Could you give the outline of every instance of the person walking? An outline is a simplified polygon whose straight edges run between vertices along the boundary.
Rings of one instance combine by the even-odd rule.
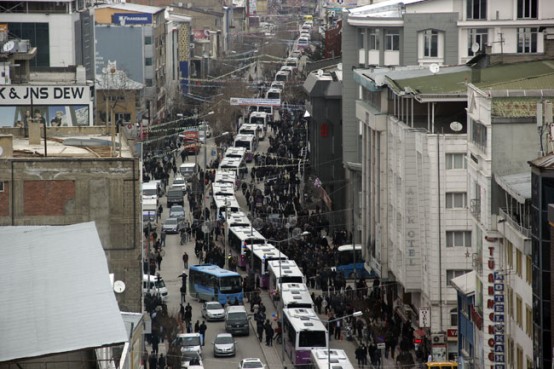
[[[257,331],[259,340],[261,343],[263,339],[264,327],[263,320],[257,319]]]
[[[358,346],[355,351],[355,356],[357,360],[358,366],[361,368],[363,368],[364,364],[363,357],[363,350],[361,346]]]
[[[184,320],[187,326],[191,324],[192,314],[192,308],[190,305],[190,303],[187,303],[187,305],[184,310]]]
[[[156,369],[157,367],[158,360],[157,356],[153,351],[148,358],[149,369]]]
[[[199,320],[197,320],[194,326],[194,333],[199,333],[200,328],[200,324]]]
[[[202,340],[202,346],[206,345],[205,344],[205,336],[207,328],[207,327],[204,321],[203,321],[200,326],[199,328],[199,332],[201,336]]]
[[[156,259],[157,267],[158,265],[158,270],[161,271],[161,263],[163,259],[162,254],[161,256],[161,252],[157,252]]]
[[[159,346],[159,338],[156,333],[153,332],[151,336],[152,353],[156,355],[157,357]]]
[[[266,337],[266,346],[272,346],[273,337],[274,331],[270,321],[267,318],[265,325],[264,324],[264,329]]]
[[[184,269],[188,269],[188,265],[189,257],[188,253],[185,251],[183,254],[182,258],[184,266]]]
[[[160,357],[158,359],[158,364],[157,362],[158,368],[159,369],[165,369],[166,367],[166,359],[163,354],[164,353],[160,353]]]

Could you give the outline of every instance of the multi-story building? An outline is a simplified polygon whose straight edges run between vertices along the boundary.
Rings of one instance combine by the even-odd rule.
[[[504,62],[549,57],[554,51],[547,41],[551,38],[554,25],[554,9],[548,0],[512,0],[508,1],[474,0],[451,1],[447,0],[389,0],[352,9],[343,15],[342,46],[343,80],[342,121],[343,158],[345,165],[345,178],[357,186],[350,186],[347,198],[354,198],[353,190],[361,187],[361,177],[358,169],[362,159],[362,146],[359,131],[359,121],[356,116],[356,101],[359,91],[353,74],[356,68],[391,67],[415,65],[455,65],[464,63],[476,55],[485,52]],[[354,219],[355,224],[360,224],[360,219]],[[361,236],[365,243],[368,237]]]
[[[366,260],[369,267],[381,277],[385,285],[385,300],[396,307],[399,315],[418,326],[418,311],[428,310],[429,325],[425,326],[429,338],[432,332],[442,342],[446,342],[446,331],[456,329],[456,295],[450,284],[451,279],[472,269],[472,261],[464,256],[471,248],[471,232],[466,210],[467,198],[465,154],[467,150],[465,115],[466,100],[463,82],[471,73],[469,67],[446,67],[436,76],[425,67],[408,67],[395,70],[356,70],[353,77],[361,90],[356,100],[356,115],[361,124],[362,152],[362,207],[363,241],[369,244]],[[454,358],[457,351],[456,343],[452,341],[448,348],[434,354],[437,359]]]

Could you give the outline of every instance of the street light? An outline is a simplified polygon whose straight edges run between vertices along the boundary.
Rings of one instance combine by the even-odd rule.
[[[281,305],[281,329],[285,328],[284,327],[284,314],[283,312],[284,308],[284,304],[282,296],[282,287],[283,281],[281,248],[278,248],[279,252],[279,286]],[[301,237],[306,236],[310,234],[310,232],[305,231],[295,236],[291,237],[284,240],[276,241],[278,240],[267,240],[271,243],[277,243],[288,242],[293,239],[297,239]],[[282,360],[284,361],[285,356],[284,351],[285,342],[284,341],[284,335],[282,335]]]

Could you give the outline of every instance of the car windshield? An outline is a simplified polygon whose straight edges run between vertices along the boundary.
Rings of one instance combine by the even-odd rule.
[[[242,368],[262,368],[263,366],[261,362],[255,361],[246,361],[248,362],[244,362]]]
[[[162,280],[157,280],[155,283],[155,287],[159,289],[161,288],[165,288],[166,286],[164,281]]]
[[[184,208],[180,206],[173,206],[170,210],[171,213],[184,213]]]
[[[218,344],[231,344],[235,341],[234,340],[232,336],[218,336],[217,338],[216,336],[215,343]]]
[[[191,336],[187,337],[180,337],[179,340],[181,345],[184,346],[198,346],[201,344],[199,336]]]
[[[188,173],[193,173],[194,169],[193,171],[193,167],[182,167],[181,170],[181,172]]]
[[[166,218],[165,224],[168,225],[173,225],[177,224],[177,219],[175,218],[168,218],[167,220]]]
[[[209,310],[216,310],[223,309],[222,305],[219,303],[209,303],[211,304],[207,304],[206,309]]]
[[[184,184],[185,182],[183,178],[176,178],[173,182],[173,184]]]
[[[236,320],[244,320],[245,318],[246,317],[244,312],[232,312],[227,314],[227,320],[231,320],[229,321]]]
[[[144,196],[156,196],[157,194],[157,190],[155,189],[143,189],[142,192]]]

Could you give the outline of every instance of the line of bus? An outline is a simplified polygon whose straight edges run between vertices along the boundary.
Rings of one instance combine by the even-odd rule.
[[[262,245],[266,243],[266,239],[256,230],[250,226],[229,226],[228,229],[228,240],[230,247],[236,251],[239,254],[238,263],[237,263],[239,267],[244,269],[248,263],[247,259],[247,247],[251,245]]]
[[[299,267],[294,260],[290,260],[274,260],[269,262],[269,284],[270,292],[277,291],[279,290],[279,285],[282,283],[306,283],[306,279]]]
[[[270,244],[266,244],[262,245],[253,245],[253,253],[252,257],[254,272],[258,274],[260,287],[268,290],[270,277],[269,270],[269,262],[280,260],[288,260],[287,256],[279,251],[276,247]],[[246,246],[248,253],[247,259],[252,251],[252,245],[247,243]]]

